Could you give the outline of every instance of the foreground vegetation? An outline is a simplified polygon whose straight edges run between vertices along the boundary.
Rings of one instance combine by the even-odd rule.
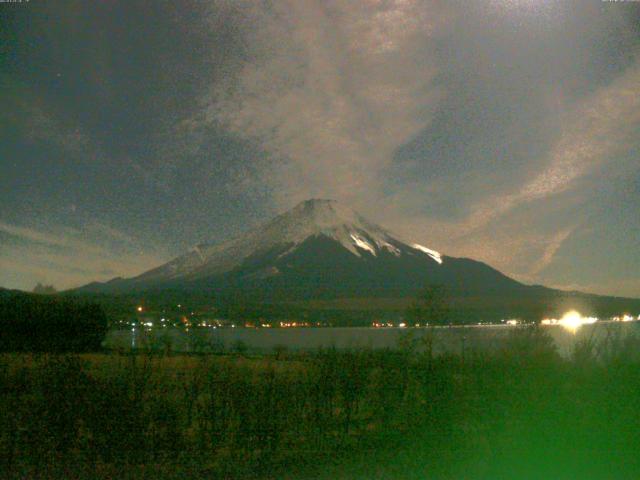
[[[0,358],[0,478],[343,478],[438,479],[639,478],[640,414],[640,341],[611,335],[598,345],[587,342],[577,346],[572,357],[564,360],[556,352],[549,337],[536,328],[515,331],[500,350],[459,356],[432,356],[429,336],[417,341],[408,336],[395,351],[324,351],[295,355],[284,352],[257,358],[238,356],[179,356],[150,354],[3,354]]]
[[[6,293],[0,292],[0,352],[86,352],[100,350],[101,344],[108,329],[108,320],[104,311],[98,304],[74,297],[62,297],[50,295],[40,295],[17,292]]]

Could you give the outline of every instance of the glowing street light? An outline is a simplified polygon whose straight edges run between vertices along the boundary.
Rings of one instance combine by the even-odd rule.
[[[578,312],[573,310],[566,313],[558,322],[562,327],[574,333],[583,325],[596,323],[598,319],[594,317],[584,317]]]

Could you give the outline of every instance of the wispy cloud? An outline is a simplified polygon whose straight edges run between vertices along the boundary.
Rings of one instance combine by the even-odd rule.
[[[128,235],[107,225],[96,223],[89,224],[81,229],[58,227],[51,229],[37,229],[0,222],[0,285],[11,285],[26,289],[32,288],[37,282],[52,283],[58,288],[70,288],[96,280],[105,280],[118,276],[133,276],[158,265],[169,257],[162,249],[151,250],[148,245],[144,246]]]
[[[454,254],[470,256],[487,261],[509,273],[519,275],[533,281],[553,259],[556,253],[571,234],[589,216],[586,207],[593,198],[594,193],[608,188],[608,184],[637,170],[637,160],[627,153],[638,144],[637,132],[640,127],[640,67],[636,66],[608,85],[598,90],[568,111],[564,112],[560,123],[564,128],[545,157],[531,159],[526,166],[533,172],[523,184],[514,184],[510,193],[491,195],[490,190],[473,204],[468,215],[458,219],[448,220],[420,217],[393,216],[393,210],[386,213],[399,230],[410,236],[431,238],[437,247]],[[416,200],[422,194],[405,190],[390,204],[399,209]],[[568,227],[566,217],[571,219]]]
[[[392,159],[394,150],[427,124],[443,93],[433,82],[438,70],[433,58],[433,40],[447,23],[447,12],[435,2],[405,0],[356,2],[345,0],[326,2],[314,0],[297,0],[268,3],[253,1],[240,2],[246,19],[253,29],[248,41],[251,54],[236,76],[213,86],[203,98],[203,111],[187,122],[195,129],[217,123],[238,135],[258,142],[271,156],[258,171],[261,181],[270,184],[278,208],[285,208],[299,200],[315,196],[331,197],[353,203],[365,203],[381,193],[382,175]]]
[[[497,196],[490,196],[472,209],[472,213],[462,221],[452,226],[457,235],[467,235],[476,230],[505,215],[520,205],[558,195],[581,185],[581,181],[606,164],[617,167],[609,172],[610,176],[628,171],[620,162],[629,162],[625,159],[620,160],[618,154],[627,150],[637,142],[637,132],[640,125],[640,66],[632,69],[610,85],[601,89],[570,112],[566,113],[562,123],[565,127],[558,141],[546,159],[531,159],[534,164],[542,165],[541,170],[533,174],[531,179],[522,185],[516,185],[511,193]],[[593,182],[584,188],[594,188]],[[594,183],[603,181],[602,177]]]
[[[559,249],[575,230],[578,226],[574,225],[567,228],[562,229],[556,233],[550,235],[544,238],[544,247],[543,252],[539,259],[535,261],[529,270],[531,276],[535,277],[548,266],[550,265]]]

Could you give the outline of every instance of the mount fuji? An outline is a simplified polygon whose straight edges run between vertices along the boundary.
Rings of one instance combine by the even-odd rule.
[[[527,287],[483,263],[469,259],[449,257],[418,243],[406,243],[347,207],[333,200],[314,199],[303,202],[265,224],[233,240],[218,245],[200,244],[170,262],[130,279],[115,279],[105,283],[91,283],[81,290],[111,292],[171,289],[228,291],[232,289],[250,290],[256,294],[311,298],[315,297],[386,296],[409,295],[427,284],[444,285],[460,293],[474,294],[520,290]]]

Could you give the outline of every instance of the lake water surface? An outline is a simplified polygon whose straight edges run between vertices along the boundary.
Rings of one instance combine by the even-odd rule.
[[[290,350],[311,350],[330,347],[343,348],[395,348],[403,338],[410,335],[416,338],[427,336],[431,337],[434,353],[460,353],[498,348],[522,327],[501,325],[416,328],[373,328],[367,327],[345,328],[196,328],[189,331],[172,327],[160,328],[110,331],[104,343],[107,348],[129,349],[134,348],[170,349],[176,352],[212,352],[229,351],[241,348],[249,352],[264,353],[283,348]],[[640,336],[640,322],[602,322],[591,325],[585,325],[572,332],[560,326],[545,326],[541,328],[551,336],[562,354],[567,355],[579,341],[602,340],[608,337],[633,335]]]

